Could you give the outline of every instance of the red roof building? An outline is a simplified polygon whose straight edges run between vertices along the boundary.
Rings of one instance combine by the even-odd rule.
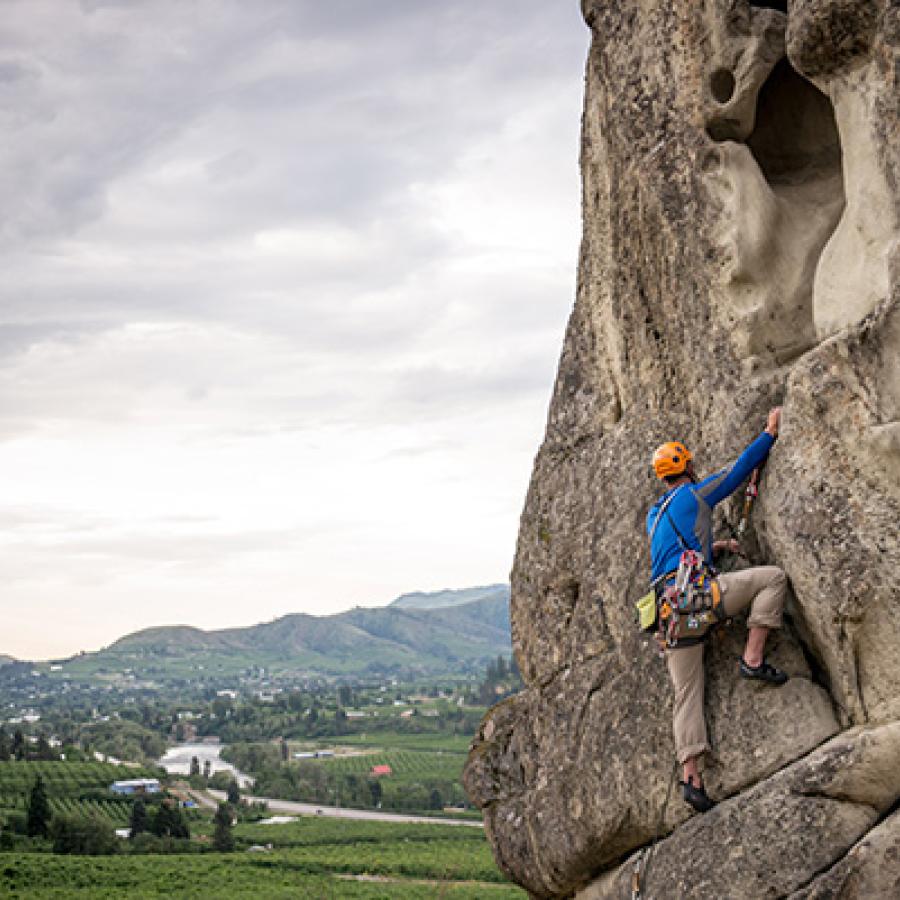
[[[388,776],[392,775],[392,769],[390,765],[383,764],[373,766],[371,773],[372,775],[380,777],[381,776]]]

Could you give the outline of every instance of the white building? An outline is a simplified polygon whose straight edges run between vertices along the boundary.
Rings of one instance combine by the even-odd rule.
[[[132,779],[116,781],[110,786],[110,791],[117,794],[129,796],[157,793],[161,793],[161,785],[158,779]]]

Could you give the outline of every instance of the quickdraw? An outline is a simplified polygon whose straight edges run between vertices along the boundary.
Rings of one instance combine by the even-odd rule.
[[[737,528],[737,536],[739,540],[744,534],[748,526],[754,503],[759,493],[758,482],[759,484],[760,467],[756,467],[753,471],[746,488],[742,515]]]

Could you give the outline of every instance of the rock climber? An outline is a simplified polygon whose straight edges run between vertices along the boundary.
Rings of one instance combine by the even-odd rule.
[[[769,630],[781,626],[787,579],[780,567],[761,566],[720,574],[713,567],[714,555],[724,551],[739,552],[737,541],[713,541],[712,512],[715,506],[732,494],[768,454],[777,438],[782,410],[778,406],[769,412],[765,429],[730,466],[702,480],[698,480],[690,451],[680,442],[664,443],[652,455],[655,473],[668,487],[647,515],[647,531],[651,538],[652,578],[658,594],[674,580],[684,546],[700,553],[718,583],[724,617],[732,617],[749,605],[748,636],[739,665],[739,676],[775,685],[785,684],[789,677],[766,661],[764,651]],[[673,727],[677,756],[683,770],[683,799],[699,812],[706,812],[716,804],[706,793],[700,774],[700,758],[709,748],[703,709],[704,697],[703,642],[666,648],[665,656],[674,691]]]

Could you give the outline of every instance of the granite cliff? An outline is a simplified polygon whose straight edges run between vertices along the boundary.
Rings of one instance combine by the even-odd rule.
[[[794,0],[762,3],[743,0],[582,0],[583,15],[592,32],[582,131],[583,235],[575,305],[566,335],[546,429],[524,509],[512,577],[511,616],[514,648],[527,688],[487,713],[464,773],[468,792],[481,808],[498,864],[535,897],[629,897],[632,872],[659,834],[642,886],[643,897],[900,897],[900,295],[900,133],[900,0]],[[751,562],[780,564],[791,581],[786,627],[770,642],[770,658],[793,677],[778,690],[736,678],[744,627],[739,622],[708,646],[706,715],[714,751],[707,757],[706,788],[722,803],[698,817],[675,795],[666,803],[674,759],[667,674],[652,645],[633,625],[632,601],[645,590],[648,562],[642,520],[658,489],[648,464],[653,448],[666,439],[685,440],[703,473],[725,465],[762,429],[769,406],[784,404],[782,435],[771,455],[745,545]],[[732,534],[740,514],[739,497],[720,507],[719,534]]]

